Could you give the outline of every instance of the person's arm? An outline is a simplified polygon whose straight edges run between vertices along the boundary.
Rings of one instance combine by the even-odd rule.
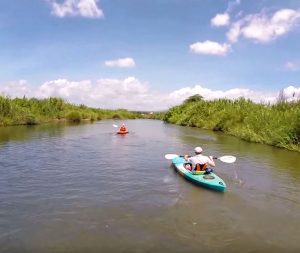
[[[213,156],[209,156],[208,159],[209,161],[208,162],[210,166],[215,167],[215,163],[213,159]]]
[[[189,155],[184,155],[184,158],[187,162],[189,159]]]

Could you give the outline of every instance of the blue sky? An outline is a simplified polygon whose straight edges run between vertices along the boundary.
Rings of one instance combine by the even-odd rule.
[[[284,90],[288,99],[292,94],[300,99],[300,0],[234,0],[230,1],[220,0],[40,0],[21,1],[11,0],[0,2],[0,94],[12,97],[21,96],[45,98],[51,96],[59,96],[73,103],[83,103],[93,107],[110,108],[126,108],[132,110],[161,110],[180,103],[190,95],[200,94],[207,99],[213,99],[221,97],[233,98],[244,96],[258,102],[263,100],[274,101],[280,90]]]

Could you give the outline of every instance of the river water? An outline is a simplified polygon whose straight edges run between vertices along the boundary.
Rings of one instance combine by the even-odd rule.
[[[166,124],[160,121],[148,120],[131,120],[125,121],[130,133],[124,136],[117,134],[113,124],[119,124],[123,122],[107,120],[89,124],[70,125],[64,124],[54,124],[29,127],[23,126],[0,128],[0,253],[29,252],[55,252],[59,253],[72,252],[213,252],[300,252],[300,154],[264,145],[245,142],[233,137],[209,131]],[[192,154],[193,148],[198,145],[202,146],[206,154],[215,156],[232,155],[237,157],[236,163],[228,164],[218,161],[215,171],[226,183],[228,188],[226,193],[215,192],[192,184],[181,177],[164,157],[165,153]]]

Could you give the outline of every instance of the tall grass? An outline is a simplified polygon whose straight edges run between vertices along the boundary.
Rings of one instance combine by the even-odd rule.
[[[195,95],[184,101],[181,105],[173,107],[164,115],[163,119],[165,122],[188,126],[210,129],[216,131],[221,131],[238,137],[247,141],[267,144],[296,151],[300,151],[300,101],[290,103],[286,102],[282,102],[272,105],[257,104],[243,98],[236,100],[221,99],[212,101],[204,101],[201,96]]]
[[[49,98],[45,99],[27,98],[18,98],[12,99],[8,97],[0,96],[0,126],[17,125],[30,125],[48,122],[55,120],[65,120],[78,122],[84,120],[94,121],[96,120],[117,118],[120,119],[129,119],[140,118],[141,114],[134,112],[130,112],[123,109],[111,110],[91,108],[84,105],[76,105],[66,102],[60,98]]]

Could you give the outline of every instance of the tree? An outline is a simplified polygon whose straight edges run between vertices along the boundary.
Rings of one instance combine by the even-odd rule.
[[[184,101],[184,103],[197,102],[203,101],[203,96],[199,95],[200,94],[197,94],[193,95],[188,98]]]

